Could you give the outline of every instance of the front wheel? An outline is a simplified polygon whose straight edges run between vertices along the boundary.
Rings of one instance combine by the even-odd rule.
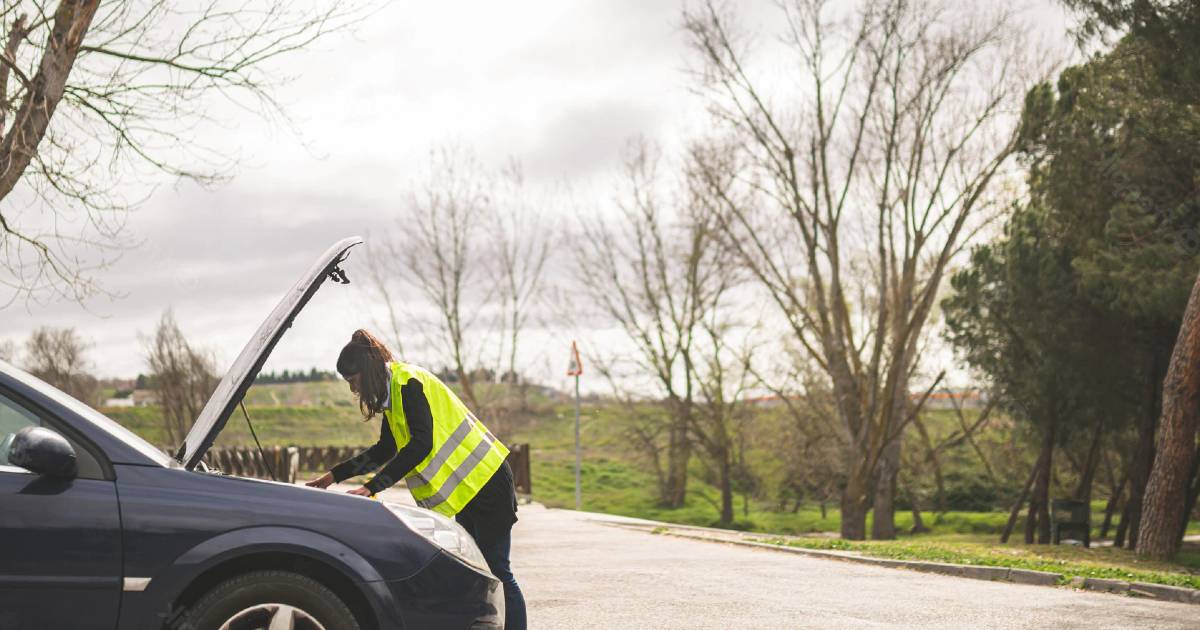
[[[354,615],[344,602],[328,588],[309,577],[284,571],[257,571],[238,576],[221,583],[201,597],[174,627],[183,630],[361,630]]]

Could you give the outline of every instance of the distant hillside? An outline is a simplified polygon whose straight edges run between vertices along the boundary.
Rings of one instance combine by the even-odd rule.
[[[378,422],[364,422],[348,388],[342,381],[319,381],[315,382],[255,385],[247,393],[246,406],[259,438],[264,445],[363,445],[372,443],[378,438]],[[102,412],[154,444],[167,445],[161,410],[155,406],[144,407],[102,408]],[[218,445],[252,445],[253,440],[244,418],[238,409],[216,441]]]
[[[271,384],[254,384],[248,392],[245,401],[248,406],[336,406],[356,408],[356,403],[345,381],[320,381]]]

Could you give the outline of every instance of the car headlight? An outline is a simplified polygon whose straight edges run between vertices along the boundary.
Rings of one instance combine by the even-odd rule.
[[[384,506],[400,519],[407,527],[429,540],[434,544],[467,563],[485,572],[491,573],[486,561],[471,535],[455,521],[432,511],[394,503],[382,502]]]

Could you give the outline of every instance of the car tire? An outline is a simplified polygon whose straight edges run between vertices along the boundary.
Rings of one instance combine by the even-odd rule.
[[[222,582],[202,596],[172,627],[177,630],[267,630],[276,616],[289,614],[295,621],[295,625],[281,625],[296,630],[360,630],[360,626],[351,610],[334,592],[312,578],[291,572],[267,570],[247,573]]]

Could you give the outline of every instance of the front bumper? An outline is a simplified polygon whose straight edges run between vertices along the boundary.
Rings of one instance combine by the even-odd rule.
[[[495,577],[472,568],[445,552],[439,552],[429,564],[415,575],[407,579],[386,582],[399,610],[406,629],[415,630],[433,628],[452,630],[502,630],[504,623],[504,599],[502,585]]]

